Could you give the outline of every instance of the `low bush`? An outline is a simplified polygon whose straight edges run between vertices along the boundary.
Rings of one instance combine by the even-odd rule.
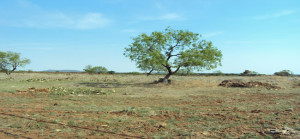
[[[293,75],[292,71],[288,70],[283,70],[279,72],[275,72],[274,75],[281,76],[292,76]]]
[[[98,74],[103,73],[107,73],[108,70],[106,70],[108,69],[102,66],[96,66],[94,67],[90,65],[87,65],[84,70],[84,71],[88,73],[93,74],[97,73]]]
[[[259,75],[259,73],[254,71],[246,70],[242,73],[241,74],[241,75],[246,76],[255,76]]]
[[[111,74],[115,74],[117,72],[113,71],[109,71],[106,73]]]

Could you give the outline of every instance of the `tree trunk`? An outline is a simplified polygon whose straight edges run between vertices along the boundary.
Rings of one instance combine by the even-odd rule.
[[[173,74],[169,73],[162,79],[168,80],[169,78],[169,77]]]
[[[168,73],[164,78],[160,78],[158,82],[161,83],[168,84],[172,82],[170,81],[169,78],[172,74],[173,73]]]
[[[11,75],[10,74],[9,70],[5,70],[5,72],[7,75]]]

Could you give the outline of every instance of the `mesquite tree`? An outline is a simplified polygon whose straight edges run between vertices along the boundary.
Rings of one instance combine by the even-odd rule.
[[[167,72],[166,76],[163,79],[164,82],[168,80],[170,76],[174,74],[181,69],[197,70],[199,71],[205,69],[209,70],[215,68],[219,65],[221,65],[222,54],[221,51],[214,47],[213,46],[212,42],[201,39],[201,35],[189,31],[181,30],[174,30],[168,27],[164,31],[160,32],[155,31],[148,35],[144,33],[134,38],[132,43],[125,50],[124,55],[132,60],[136,62],[138,68],[144,71],[149,71],[148,76],[154,71],[162,71]]]
[[[1,71],[5,72],[8,76],[9,75],[14,71],[18,68],[16,67],[22,67],[30,63],[30,60],[25,58],[21,59],[19,53],[11,52],[12,51],[5,52],[1,52],[0,50],[0,71]]]
[[[91,74],[94,73],[100,74],[101,73],[107,73],[108,70],[106,70],[108,69],[102,66],[97,66],[93,67],[92,65],[88,65],[84,68],[86,69],[83,69],[84,71]]]

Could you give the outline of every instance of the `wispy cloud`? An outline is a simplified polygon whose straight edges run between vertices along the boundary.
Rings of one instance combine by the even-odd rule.
[[[297,12],[293,10],[282,10],[284,11],[275,12],[277,13],[267,14],[256,16],[253,18],[257,20],[262,20],[269,19],[278,18],[283,16],[287,16],[295,13]]]
[[[169,14],[165,14],[159,17],[158,19],[161,20],[185,20],[184,16],[182,14],[172,13],[167,13]]]
[[[39,28],[52,28],[75,29],[93,29],[102,28],[108,26],[112,21],[112,20],[106,17],[101,13],[94,12],[80,13],[68,13],[60,11],[51,11],[43,9],[37,5],[27,0],[16,0],[16,2],[19,12],[12,18],[9,16],[0,16],[0,23],[1,25],[10,26],[20,27]]]
[[[39,6],[27,0],[17,0],[16,2],[18,6],[25,8],[41,8]]]
[[[105,18],[102,14],[98,13],[75,14],[68,14],[60,12],[56,12],[54,13],[46,14],[36,15],[27,19],[24,19],[20,21],[17,25],[22,27],[43,28],[58,28],[77,29],[93,29],[105,27],[111,23],[111,19]]]

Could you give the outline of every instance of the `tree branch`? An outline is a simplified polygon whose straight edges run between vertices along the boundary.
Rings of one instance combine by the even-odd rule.
[[[175,47],[179,46],[179,44],[181,40],[178,40],[176,44],[174,46],[170,46],[169,51],[167,54],[168,58],[167,59],[167,63],[172,56],[176,56],[177,55],[172,55],[172,53]]]
[[[174,54],[176,55],[171,55],[171,57],[174,56],[181,56],[183,54]]]
[[[181,67],[182,66],[178,66],[177,68],[173,73],[173,74],[177,72],[178,72]]]
[[[148,74],[147,72],[147,76],[151,75],[151,74],[154,70],[154,68],[152,68]]]

